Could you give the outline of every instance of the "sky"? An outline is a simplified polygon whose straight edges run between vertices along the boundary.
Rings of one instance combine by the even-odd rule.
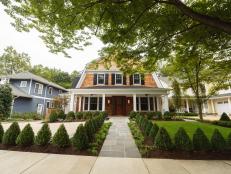
[[[39,37],[39,33],[37,31],[25,32],[19,32],[15,30],[13,26],[10,24],[13,20],[5,13],[3,5],[0,2],[0,54],[2,54],[4,50],[7,46],[13,46],[19,53],[24,52],[28,54],[31,58],[31,65],[41,64],[48,67],[53,68],[57,68],[70,73],[75,70],[79,71],[83,70],[86,64],[91,61],[99,57],[98,52],[104,45],[100,40],[95,37],[91,39],[92,45],[88,46],[82,51],[73,50],[69,51],[71,58],[67,58],[62,54],[56,54],[50,53],[48,49],[43,42]]]

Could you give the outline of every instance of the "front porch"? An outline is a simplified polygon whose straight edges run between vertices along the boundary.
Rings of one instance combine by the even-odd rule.
[[[70,111],[78,112],[87,111],[105,111],[111,116],[124,116],[128,115],[130,111],[148,112],[152,112],[159,111],[163,112],[168,111],[168,98],[166,90],[156,89],[151,88],[151,89],[111,89],[101,90],[103,89],[97,89],[93,90],[87,89],[75,89],[70,92],[72,92],[70,100]]]

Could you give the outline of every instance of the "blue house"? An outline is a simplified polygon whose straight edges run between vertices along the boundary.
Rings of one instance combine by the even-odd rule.
[[[0,84],[3,84],[8,83],[12,89],[12,93],[14,97],[13,103],[12,106],[12,112],[19,113],[32,112],[36,112],[39,114],[46,114],[48,108],[52,108],[53,107],[53,103],[52,101],[54,97],[59,95],[60,94],[67,92],[68,91],[64,88],[39,76],[33,74],[29,72],[23,72],[17,74],[5,76],[0,77]]]

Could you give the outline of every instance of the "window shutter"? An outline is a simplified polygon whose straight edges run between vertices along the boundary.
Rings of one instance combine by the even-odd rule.
[[[97,74],[94,74],[93,85],[97,85]]]
[[[145,74],[141,74],[141,85],[144,85],[145,84],[144,75]]]
[[[108,85],[108,76],[109,78],[108,74],[105,74],[105,85]]]
[[[123,74],[123,84],[126,85],[126,74]]]
[[[112,85],[115,85],[115,74],[113,73],[111,74],[112,80]]]
[[[130,85],[133,85],[133,75],[130,75]]]

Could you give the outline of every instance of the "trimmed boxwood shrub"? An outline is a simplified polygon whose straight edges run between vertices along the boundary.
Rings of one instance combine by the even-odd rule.
[[[231,149],[231,132],[230,132],[227,138],[227,148],[230,149]]]
[[[149,134],[151,130],[153,125],[152,121],[148,120],[147,124],[145,128],[144,132],[146,136],[149,136]]]
[[[175,147],[177,150],[181,150],[190,151],[192,150],[192,143],[189,137],[184,128],[180,127],[176,133],[174,137]]]
[[[159,129],[159,127],[155,122],[152,126],[151,131],[150,129],[149,137],[151,137],[153,141],[154,143],[154,141]]]
[[[72,111],[68,112],[68,113],[66,117],[66,120],[71,121],[73,121],[75,118],[75,113]]]
[[[57,118],[60,119],[65,120],[66,116],[63,110],[59,109],[61,110],[57,110]]]
[[[75,118],[80,120],[83,119],[83,112],[76,112],[75,116],[77,117]]]
[[[230,119],[228,115],[224,112],[223,112],[220,118],[220,121],[230,121]]]
[[[46,123],[45,123],[38,132],[36,137],[35,139],[35,143],[38,145],[43,146],[48,145],[51,139],[51,131],[48,124]]]
[[[79,150],[84,150],[88,148],[89,146],[88,136],[85,128],[83,125],[84,124],[80,124],[77,129],[73,137],[72,142],[75,148]]]
[[[173,147],[173,145],[170,137],[167,131],[164,127],[161,127],[158,132],[155,139],[154,145],[157,149],[164,150],[171,150]]]
[[[152,112],[148,112],[146,113],[147,119],[151,120],[152,118],[153,120],[154,113]]]
[[[224,138],[221,133],[220,133],[218,129],[214,129],[213,135],[212,135],[211,139],[211,143],[213,150],[222,151],[220,150],[225,150],[226,148],[226,142]]]
[[[156,112],[155,113],[155,117],[156,115],[157,119],[161,120],[162,118],[162,113],[158,111]]]
[[[52,110],[49,116],[49,122],[56,122],[58,118],[58,116],[57,112],[53,110],[53,112]]]
[[[69,136],[66,130],[64,125],[63,124],[61,125],[60,126],[57,131],[54,135],[52,140],[52,144],[62,148],[70,146],[70,141]]]
[[[88,139],[90,142],[94,139],[93,138],[95,131],[94,124],[93,126],[92,120],[88,120],[87,122],[86,120],[85,126],[84,124],[87,133]]]
[[[0,143],[2,143],[2,139],[4,134],[4,130],[2,124],[0,122]]]
[[[29,146],[34,144],[34,133],[32,127],[31,128],[30,124],[27,124],[24,128],[19,135],[16,140],[16,144],[22,146]]]
[[[134,111],[131,111],[129,114],[129,118],[132,119],[136,118],[136,116],[138,113]]]
[[[18,136],[20,133],[20,128],[17,122],[13,122],[6,132],[5,132],[3,136],[2,143],[6,145],[16,145],[16,140]]]
[[[211,148],[211,146],[209,140],[202,130],[199,128],[198,127],[193,135],[193,146],[194,150],[210,150]]]

